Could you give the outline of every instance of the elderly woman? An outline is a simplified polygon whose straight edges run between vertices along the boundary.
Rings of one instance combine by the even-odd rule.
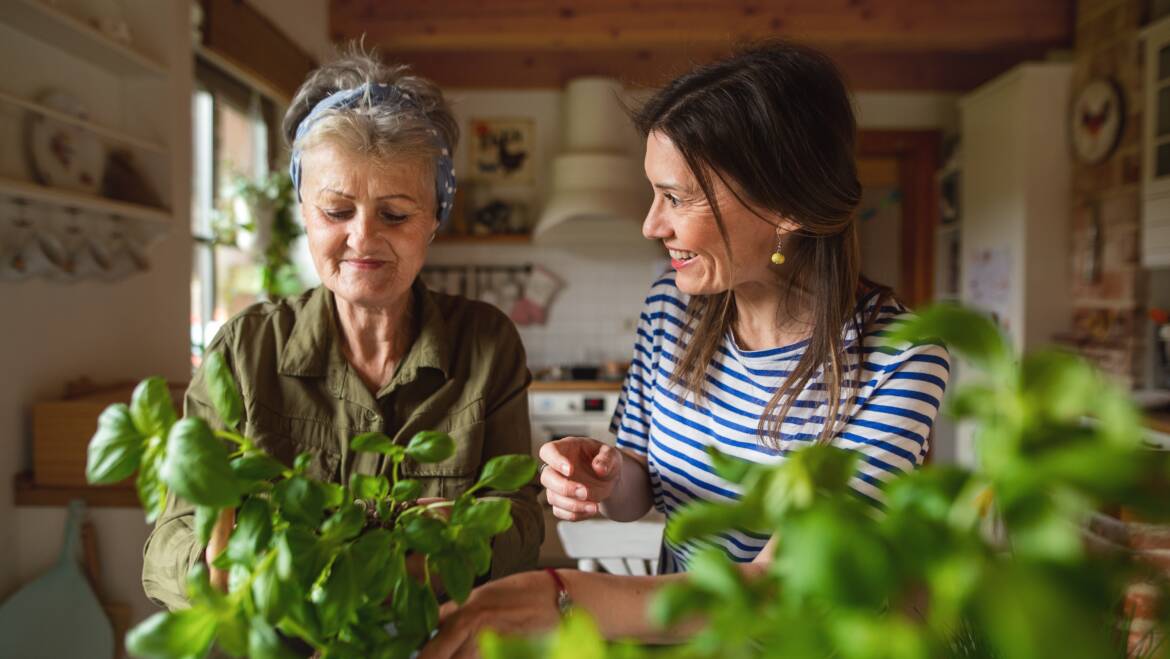
[[[602,515],[618,521],[636,520],[654,506],[669,518],[691,501],[730,501],[741,496],[737,486],[718,477],[706,446],[758,464],[782,461],[788,451],[813,442],[829,443],[860,454],[859,467],[850,484],[858,498],[880,509],[884,482],[921,464],[949,372],[949,356],[939,344],[883,346],[882,329],[906,310],[887,288],[861,278],[855,214],[861,191],[854,158],[855,119],[846,89],[831,61],[817,52],[774,43],[704,66],[668,84],[635,117],[646,139],[645,172],[656,193],[642,232],[670,252],[672,271],[656,281],[648,294],[635,341],[634,357],[611,428],[618,448],[591,438],[567,438],[542,446],[542,478],[555,514],[566,521]],[[651,596],[665,583],[682,578],[697,545],[666,543],[661,550],[660,576],[630,577],[565,570],[519,574],[479,587],[461,608],[449,603],[442,611],[440,632],[421,654],[426,659],[474,656],[476,632],[486,627],[517,634],[545,630],[557,624],[560,608],[570,601],[589,612],[607,637],[666,643],[684,639],[695,627],[657,629],[646,616]],[[710,539],[750,576],[767,569],[776,538],[736,529]]]
[[[240,386],[246,409],[242,429],[266,450],[289,466],[299,452],[312,454],[311,477],[345,483],[354,474],[376,474],[388,468],[379,455],[349,451],[349,439],[362,432],[381,431],[403,444],[419,430],[446,430],[456,442],[455,456],[435,465],[403,464],[404,474],[423,481],[423,497],[454,498],[475,482],[483,464],[501,454],[527,454],[531,451],[526,392],[531,379],[518,333],[508,318],[486,304],[428,291],[418,278],[430,242],[452,209],[455,183],[451,154],[459,134],[456,122],[436,85],[400,67],[390,67],[357,53],[313,72],[298,91],[283,122],[292,151],[290,168],[313,260],[323,285],[298,297],[253,305],[230,320],[207,349],[223,353]],[[146,543],[143,582],[148,596],[171,609],[185,605],[185,578],[193,563],[213,557],[232,520],[222,519],[206,552],[194,536],[192,507],[173,499]],[[544,528],[533,484],[511,495],[514,526],[493,541],[492,578],[534,567]],[[185,413],[215,419],[202,370],[195,375],[185,399]]]

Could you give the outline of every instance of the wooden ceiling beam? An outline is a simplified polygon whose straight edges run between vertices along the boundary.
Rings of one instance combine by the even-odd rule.
[[[1074,3],[1069,0],[562,0],[553,3],[542,0],[331,0],[331,32],[336,41],[364,37],[390,50],[418,52],[609,50],[671,49],[681,47],[717,47],[731,42],[782,36],[825,49],[897,50],[915,52],[975,52],[1036,47],[1071,47],[1074,24]]]
[[[544,51],[493,51],[470,54],[427,51],[383,50],[383,56],[388,60],[410,64],[419,73],[448,88],[560,88],[571,78],[588,75],[603,75],[617,78],[632,86],[657,87],[697,65],[727,54],[728,48],[691,48],[672,50],[590,51],[586,50]],[[976,87],[1021,61],[1043,56],[1042,49],[1023,49],[983,54],[977,53],[868,52],[852,50],[829,51],[853,90],[926,91],[964,91]]]

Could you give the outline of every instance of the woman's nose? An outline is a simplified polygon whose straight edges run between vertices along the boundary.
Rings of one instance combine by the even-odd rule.
[[[642,232],[644,237],[651,240],[662,239],[669,236],[671,232],[668,223],[659,211],[657,201],[649,209],[642,226]]]
[[[359,209],[348,223],[348,241],[351,247],[360,252],[362,248],[370,246],[376,238],[376,221],[372,214]]]

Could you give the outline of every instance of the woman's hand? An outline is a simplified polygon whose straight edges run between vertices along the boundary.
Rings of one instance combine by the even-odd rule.
[[[227,592],[228,584],[228,572],[219,569],[212,566],[213,561],[226,547],[235,524],[235,508],[227,508],[220,511],[217,521],[211,533],[205,552],[205,561],[209,569],[209,579],[212,586],[223,592]]]
[[[417,659],[470,659],[478,656],[478,636],[482,630],[491,629],[504,634],[533,634],[551,631],[559,624],[560,616],[556,601],[557,591],[553,580],[542,571],[515,574],[474,589],[463,606],[451,601],[440,608],[440,622],[437,635],[423,648]]]
[[[556,518],[572,521],[586,519],[597,515],[601,504],[612,494],[620,481],[622,461],[622,453],[614,447],[592,438],[569,437],[544,444],[539,451],[539,457],[549,467],[542,469],[540,479],[547,492],[547,497]]]

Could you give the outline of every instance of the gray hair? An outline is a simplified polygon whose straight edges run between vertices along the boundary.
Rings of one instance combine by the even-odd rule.
[[[401,158],[418,159],[432,169],[442,147],[434,138],[432,131],[437,131],[446,145],[453,151],[459,137],[458,125],[438,86],[428,79],[412,74],[409,65],[389,65],[381,61],[374,52],[366,52],[356,44],[347,48],[338,59],[313,71],[297,91],[284,117],[282,131],[291,149],[300,151],[322,142],[334,143],[360,154],[368,155],[382,162]],[[338,91],[359,87],[365,84],[395,86],[412,100],[417,110],[386,106],[364,100],[354,107],[333,109],[325,112],[298,141],[296,137],[297,127],[320,101]]]

